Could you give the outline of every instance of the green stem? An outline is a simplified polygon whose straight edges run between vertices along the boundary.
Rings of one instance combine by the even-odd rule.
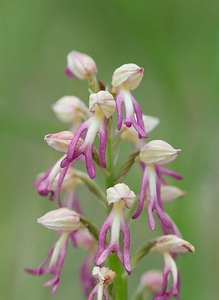
[[[112,253],[114,254],[110,254],[108,261],[109,263],[109,268],[116,273],[116,277],[113,282],[113,285],[111,291],[112,299],[117,300],[127,300],[128,298],[127,287],[127,276],[123,276],[124,270],[124,269],[121,263],[116,254]],[[106,189],[107,189],[114,186],[116,182],[115,175],[113,159],[113,151],[112,146],[113,148],[112,135],[112,121],[110,118],[108,125],[108,141],[107,145],[106,154],[107,170],[109,175],[106,176]],[[111,208],[112,207],[109,207],[109,213]]]

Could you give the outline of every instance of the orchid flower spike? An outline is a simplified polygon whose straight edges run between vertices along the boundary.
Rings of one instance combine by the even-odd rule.
[[[113,203],[113,207],[111,211],[101,228],[99,236],[98,249],[97,254],[95,260],[96,265],[100,265],[106,260],[110,253],[116,252],[117,255],[129,275],[131,273],[130,254],[130,233],[129,228],[126,222],[124,214],[124,208],[130,208],[135,200],[135,196],[134,192],[130,190],[128,186],[123,183],[119,183],[112,187],[107,190],[107,200],[109,205]],[[107,233],[110,228],[111,230],[110,241],[108,247],[106,244],[106,239]],[[121,252],[120,248],[120,232],[122,233],[123,241],[123,248]]]
[[[164,260],[163,282],[161,291],[155,294],[154,300],[171,299],[176,296],[179,300],[180,288],[180,278],[175,261],[172,257],[172,254],[191,252],[195,251],[195,247],[188,242],[174,235],[165,235],[156,239],[156,242],[154,246],[151,250],[151,252],[157,252],[163,254]],[[171,273],[172,281],[169,291],[167,291],[168,285],[168,278]]]
[[[109,269],[110,268],[103,267],[101,268],[97,266],[96,265],[93,269],[92,273],[93,277],[97,280],[97,284],[96,285],[90,294],[88,300],[93,300],[96,294],[97,300],[103,300],[101,299],[108,300],[109,300],[109,297],[106,291],[106,290],[111,283],[112,285],[112,283],[116,276],[116,273]]]
[[[52,230],[58,231],[60,234],[58,241],[51,247],[46,257],[40,265],[35,269],[26,269],[27,272],[33,275],[53,274],[52,278],[43,285],[52,287],[52,292],[55,293],[59,284],[61,271],[64,260],[66,255],[68,242],[71,237],[71,235],[74,231],[79,229],[84,226],[81,224],[79,215],[77,213],[66,208],[59,208],[61,209],[54,210],[49,212],[42,217],[36,221],[41,224],[45,227]],[[45,264],[50,260],[48,266]]]
[[[90,94],[90,100],[89,109],[93,115],[80,125],[73,138],[70,144],[67,154],[66,158],[62,161],[61,165],[63,168],[68,166],[76,159],[80,156],[84,155],[87,169],[90,178],[94,178],[96,174],[95,169],[94,163],[92,158],[93,148],[94,142],[97,135],[100,137],[99,154],[101,164],[105,169],[106,165],[105,155],[108,136],[106,124],[107,119],[111,117],[115,110],[115,102],[113,96],[109,92],[105,91],[101,91],[96,94]],[[81,137],[84,137],[79,146],[78,146]]]
[[[143,174],[141,187],[139,204],[137,209],[133,217],[134,220],[139,216],[143,208],[146,194],[147,187],[149,191],[148,208],[149,223],[151,230],[155,230],[155,221],[153,215],[154,209],[157,213],[159,219],[165,228],[170,229],[174,227],[170,219],[165,214],[163,209],[163,205],[161,197],[161,184],[165,182],[162,178],[162,175],[168,175],[176,179],[181,179],[181,176],[178,174],[169,170],[162,168],[161,166],[170,162],[176,159],[181,150],[179,149],[175,149],[167,143],[161,140],[153,140],[143,146],[140,150],[139,159],[142,164],[144,169]]]
[[[139,104],[136,100],[131,93],[131,91],[137,88],[142,80],[143,74],[144,69],[135,64],[129,63],[131,64],[125,64],[115,70],[112,77],[112,90],[116,95],[116,105],[118,116],[118,130],[120,130],[123,124],[128,127],[133,126],[138,133],[139,138],[146,138],[147,134],[145,131],[141,108]],[[124,102],[126,116],[124,120],[122,114],[122,105]]]

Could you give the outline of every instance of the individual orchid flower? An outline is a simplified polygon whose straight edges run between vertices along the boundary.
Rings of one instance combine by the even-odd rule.
[[[53,278],[43,284],[45,286],[51,286],[52,290],[52,293],[55,293],[59,284],[61,271],[64,261],[66,254],[68,242],[71,237],[71,235],[74,231],[79,229],[84,226],[81,224],[79,215],[75,212],[66,208],[59,208],[59,209],[51,211],[46,214],[42,217],[37,220],[37,222],[47,228],[59,232],[59,238],[55,244],[51,247],[46,257],[40,265],[35,269],[26,269],[27,272],[33,275],[53,274]],[[45,265],[49,262],[48,266]]]
[[[128,186],[123,183],[119,183],[112,187],[107,190],[107,200],[109,205],[113,203],[113,207],[110,213],[101,228],[99,236],[98,249],[97,254],[95,260],[96,265],[100,265],[106,260],[110,253],[116,252],[119,259],[123,265],[129,275],[131,273],[130,254],[130,233],[129,228],[126,222],[124,212],[124,208],[131,208],[132,205],[135,199],[135,195],[133,191],[130,190]],[[111,232],[110,235],[110,241],[107,246],[106,238],[109,228]],[[120,232],[122,233],[123,241],[123,247],[121,252],[120,248]]]
[[[91,57],[86,54],[79,52],[75,51],[71,51],[67,56],[67,65],[65,71],[67,75],[74,78],[76,77],[83,80],[85,79],[89,79],[89,77],[96,75],[97,71],[97,68],[95,62]]]
[[[167,143],[161,140],[153,140],[143,146],[140,150],[139,159],[142,164],[143,168],[143,174],[140,194],[140,198],[137,210],[136,211],[132,218],[135,219],[139,216],[143,208],[146,194],[147,187],[149,192],[148,203],[148,209],[149,223],[151,230],[155,230],[155,221],[153,215],[153,211],[156,211],[159,219],[165,228],[173,228],[173,225],[169,217],[164,213],[162,200],[161,197],[161,184],[165,182],[162,177],[164,175],[168,175],[176,179],[181,179],[180,175],[172,171],[165,169],[161,166],[170,162],[176,159],[181,150],[179,149],[175,149]]]
[[[96,136],[99,135],[100,139],[99,150],[99,155],[101,164],[105,169],[106,163],[105,155],[108,136],[106,123],[107,119],[111,117],[115,110],[115,102],[112,95],[106,91],[101,91],[96,94],[91,94],[89,101],[89,110],[93,113],[91,117],[81,124],[75,134],[70,144],[67,154],[66,158],[62,161],[61,165],[63,168],[69,166],[74,160],[82,155],[84,156],[88,173],[90,178],[94,178],[96,174],[95,169],[94,163],[92,157],[93,151],[93,147]],[[83,136],[83,139],[78,147],[77,146],[79,142]]]
[[[71,127],[71,131],[74,133],[81,122],[83,120],[90,116],[88,109],[84,103],[78,97],[72,96],[64,96],[53,104],[52,108],[58,119],[65,123],[69,123]]]
[[[38,192],[41,196],[45,196],[50,195],[50,200],[53,201],[55,196],[54,183],[55,179],[61,174],[65,174],[66,170],[62,169],[60,165],[64,157],[63,155],[52,167],[51,167],[46,171],[44,173],[40,174],[34,185],[34,186]],[[66,153],[72,139],[73,135],[70,131],[65,131],[57,133],[46,135],[44,139],[47,143],[49,146],[58,151]]]
[[[129,64],[125,64],[116,69],[113,74],[112,81],[112,90],[116,95],[116,105],[118,116],[118,122],[117,126],[119,131],[123,124],[128,127],[133,126],[138,133],[139,138],[146,138],[147,134],[145,131],[141,108],[139,104],[132,94],[131,91],[137,88],[142,80],[143,74],[144,69],[135,64],[131,63]],[[124,121],[122,114],[122,106],[123,102],[125,107],[125,113],[126,115]]]
[[[172,256],[174,254],[190,252],[194,252],[195,250],[194,246],[189,243],[189,242],[182,239],[174,235],[165,235],[156,239],[156,243],[151,250],[151,252],[157,252],[163,254],[164,261],[163,282],[161,291],[155,294],[153,300],[161,300],[163,299],[168,300],[173,298],[171,297],[175,297],[179,300],[180,298],[180,278],[175,261]],[[168,278],[171,273],[172,280],[170,289],[167,292],[168,286]]]
[[[110,268],[103,267],[101,268],[97,266],[96,266],[93,268],[92,275],[97,281],[97,283],[93,290],[91,292],[89,296],[88,300],[93,300],[96,295],[97,299],[98,300],[103,300],[101,299],[108,300],[109,300],[109,297],[106,291],[106,290],[111,283],[112,285],[112,283],[116,276],[116,273],[109,269]]]

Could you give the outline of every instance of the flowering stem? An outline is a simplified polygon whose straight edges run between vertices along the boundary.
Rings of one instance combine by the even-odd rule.
[[[90,221],[83,216],[84,217],[80,216],[80,220],[83,225],[85,225],[93,237],[98,241],[99,235],[99,231],[94,224],[90,223],[92,222]]]
[[[116,278],[114,279],[113,286],[113,295],[115,300],[126,300],[128,299],[127,286],[127,279],[126,275],[124,278],[123,274],[124,272],[123,267],[116,254],[111,254],[109,257],[109,263],[110,269],[112,269],[116,274]]]
[[[156,243],[153,239],[152,241],[150,241],[145,245],[136,251],[131,261],[132,268],[135,268],[142,259],[149,253],[151,249],[155,244]]]
[[[105,194],[95,182],[96,181],[91,180],[89,176],[85,173],[77,170],[78,171],[75,171],[77,176],[79,177],[92,193],[96,196],[100,203],[106,207],[106,198]]]
[[[109,175],[106,176],[106,189],[111,187],[114,186],[115,182],[114,169],[112,155],[112,121],[113,120],[109,119],[108,128],[108,139],[106,151],[106,156],[107,170]]]
[[[124,271],[123,267],[116,254],[112,253],[109,257],[109,266],[111,270],[113,270],[116,274],[116,278],[114,279],[113,286],[113,299],[118,300],[126,300],[128,299],[127,290],[127,278],[124,278],[123,275]],[[106,178],[106,189],[107,189],[114,186],[116,182],[115,176],[114,173],[114,168],[112,150],[113,145],[112,140],[112,121],[110,118],[108,125],[108,139],[106,153],[107,170],[109,174]]]

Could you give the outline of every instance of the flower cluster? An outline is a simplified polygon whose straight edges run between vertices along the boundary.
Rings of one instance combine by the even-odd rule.
[[[87,81],[89,89],[89,99],[88,106],[76,96],[64,96],[52,105],[52,109],[59,120],[68,125],[67,130],[45,135],[44,141],[54,150],[62,153],[57,161],[44,172],[39,175],[34,185],[40,196],[49,196],[51,201],[57,200],[57,209],[49,212],[36,221],[48,229],[57,231],[58,238],[56,243],[52,246],[43,262],[35,269],[25,269],[29,273],[35,275],[52,274],[52,278],[43,285],[51,287],[54,294],[60,282],[61,272],[69,242],[76,248],[84,248],[87,254],[81,266],[80,277],[85,298],[90,300],[95,299],[128,299],[127,292],[127,277],[143,258],[149,253],[162,253],[164,260],[164,270],[148,270],[142,277],[132,299],[145,299],[152,294],[154,300],[167,300],[173,297],[180,299],[180,276],[176,263],[177,253],[194,252],[194,246],[182,239],[182,235],[172,219],[164,210],[164,204],[176,198],[183,196],[184,192],[177,187],[168,184],[166,176],[179,180],[182,176],[164,166],[177,158],[181,150],[173,148],[170,144],[162,140],[153,140],[147,141],[148,135],[159,123],[159,119],[154,117],[142,114],[141,106],[132,93],[141,83],[143,76],[144,69],[133,63],[123,65],[114,70],[110,87],[97,79],[98,72],[95,61],[88,55],[75,51],[68,53],[65,73],[70,77]],[[155,240],[146,241],[132,256],[130,250],[131,237],[130,232],[130,218],[136,220],[147,209],[149,228],[154,231],[159,224],[163,235]],[[77,195],[77,188],[82,185],[86,187],[106,209],[106,218],[99,229],[85,214]],[[116,167],[119,154],[119,144],[124,141],[132,142],[133,152],[119,171]],[[131,188],[122,181],[129,173],[134,164],[139,165],[139,171],[142,175],[141,185]],[[98,169],[105,180],[105,189],[100,188],[95,179]],[[87,173],[80,170],[80,164],[85,164]],[[114,129],[113,115],[117,115],[117,125]]]

